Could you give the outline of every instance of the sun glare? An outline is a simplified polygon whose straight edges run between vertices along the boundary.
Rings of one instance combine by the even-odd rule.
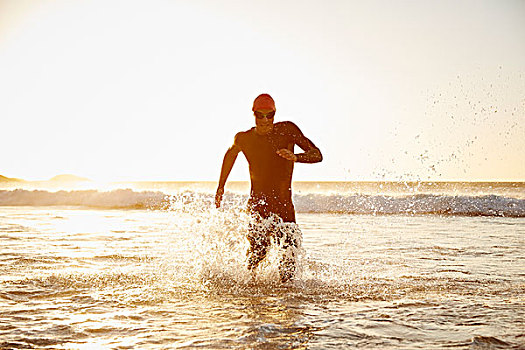
[[[11,151],[4,156],[5,175],[40,181],[62,173],[73,173],[101,182],[143,180],[216,180],[224,151],[231,145],[235,133],[253,126],[250,105],[254,97],[263,92],[272,93],[279,109],[275,120],[293,120],[325,153],[324,164],[296,172],[296,180],[343,180],[399,177],[408,174],[416,178],[517,179],[525,177],[525,142],[523,138],[525,110],[521,97],[525,91],[525,48],[519,34],[525,31],[515,15],[509,12],[504,26],[500,26],[502,8],[478,15],[487,20],[467,25],[445,11],[418,6],[405,12],[390,8],[399,18],[386,17],[373,5],[334,1],[322,6],[299,6],[274,3],[281,11],[274,12],[267,6],[245,3],[230,7],[205,1],[191,3],[162,1],[145,4],[137,1],[105,3],[104,12],[93,2],[46,1],[35,3],[6,1],[0,40],[0,92],[5,98],[2,114],[6,130],[23,130],[24,142],[15,132],[3,135],[0,146]],[[242,166],[231,174],[233,179],[246,180],[246,169]],[[440,23],[444,17],[463,31],[454,31]],[[484,35],[495,31],[499,40]],[[421,165],[421,154],[429,160]],[[480,46],[481,36],[488,50]],[[459,49],[465,56],[454,55]]]

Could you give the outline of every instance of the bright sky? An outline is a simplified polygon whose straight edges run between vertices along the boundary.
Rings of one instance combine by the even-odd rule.
[[[200,0],[184,1],[65,1],[0,0],[0,175],[37,180],[68,172],[98,180],[217,180],[224,152],[232,144],[235,133],[253,127],[252,100],[262,92],[270,93],[277,102],[276,120],[292,120],[321,148],[325,161],[316,165],[297,164],[294,180],[368,180],[372,179],[471,180],[525,180],[525,1],[366,1],[336,0],[314,1],[297,0],[233,1]],[[240,155],[230,180],[248,180],[246,160]]]

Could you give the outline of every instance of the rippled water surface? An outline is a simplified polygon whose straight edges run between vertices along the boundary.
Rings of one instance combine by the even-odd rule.
[[[523,348],[525,343],[525,218],[445,216],[431,215],[388,215],[382,216],[320,213],[299,213],[297,217],[303,236],[303,251],[300,257],[300,275],[291,283],[280,285],[277,276],[277,251],[272,251],[254,280],[245,268],[246,220],[241,212],[208,210],[196,214],[186,210],[95,210],[60,207],[0,207],[0,348],[90,349],[95,348],[292,348],[325,349],[357,346],[372,348],[460,348],[471,349],[502,348]]]

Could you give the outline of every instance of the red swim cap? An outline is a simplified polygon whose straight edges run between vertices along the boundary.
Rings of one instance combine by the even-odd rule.
[[[275,103],[272,97],[268,94],[260,94],[254,101],[252,111],[261,110],[271,110],[275,111],[276,110],[275,105]]]

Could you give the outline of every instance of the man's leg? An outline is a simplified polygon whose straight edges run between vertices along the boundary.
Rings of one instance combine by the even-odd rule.
[[[266,257],[270,243],[267,230],[265,228],[261,223],[257,221],[249,224],[249,232],[247,237],[250,244],[247,254],[248,260],[248,268],[251,272],[256,268],[261,261]]]
[[[295,251],[298,246],[297,238],[293,235],[295,230],[290,227],[279,227],[276,231],[276,239],[279,244],[282,248],[282,255],[280,260],[279,271],[281,282],[284,283],[290,280],[295,276],[296,268],[296,256]]]

